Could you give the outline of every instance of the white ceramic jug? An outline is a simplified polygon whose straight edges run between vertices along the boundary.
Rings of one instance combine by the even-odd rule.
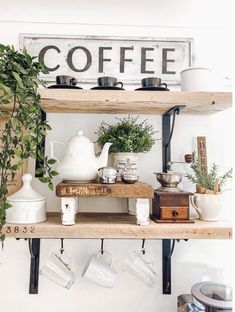
[[[87,137],[83,136],[83,131],[78,131],[77,135],[66,145],[66,147],[64,143],[57,141],[51,141],[51,158],[56,159],[58,162],[56,169],[59,173],[59,177],[63,180],[67,182],[84,182],[96,180],[98,171],[99,168],[107,166],[108,157],[108,153],[109,149],[112,144],[107,142],[103,147],[102,151],[99,157],[95,157],[94,144]],[[54,151],[54,144],[60,144],[65,146],[65,154],[62,160],[60,160],[55,156]]]
[[[200,220],[211,221],[217,221],[219,217],[221,210],[221,200],[220,195],[210,194],[196,194],[190,197],[190,201],[192,205],[196,210],[198,212]]]

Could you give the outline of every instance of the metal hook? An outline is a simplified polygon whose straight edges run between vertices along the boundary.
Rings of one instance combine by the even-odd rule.
[[[64,240],[65,239],[61,238],[61,246],[60,250],[61,256],[64,252],[64,248],[63,244]]]
[[[145,243],[145,239],[143,239],[142,242],[142,250],[143,256],[145,253],[145,247],[144,249]]]
[[[101,240],[101,254],[105,253],[104,252],[103,247],[104,241],[103,237]]]

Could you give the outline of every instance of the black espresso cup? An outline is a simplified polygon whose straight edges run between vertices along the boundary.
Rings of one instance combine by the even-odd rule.
[[[77,83],[77,79],[71,76],[61,75],[57,76],[56,77],[56,84],[59,85],[66,85],[75,86]]]
[[[156,77],[147,77],[149,78],[145,78],[141,80],[142,87],[149,87],[147,88],[156,87],[163,87],[163,85],[166,89],[167,88],[167,84],[165,83],[161,83],[161,79]]]
[[[117,87],[119,85],[121,89],[123,87],[123,83],[122,82],[118,82],[117,79],[118,78],[105,76],[103,77],[101,77],[97,78],[97,82],[99,87]]]

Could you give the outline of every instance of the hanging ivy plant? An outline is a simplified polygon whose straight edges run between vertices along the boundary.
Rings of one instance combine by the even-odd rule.
[[[49,188],[53,190],[52,178],[59,173],[52,170],[51,166],[55,163],[55,159],[50,159],[44,155],[44,148],[38,149],[37,146],[40,145],[46,132],[51,129],[47,121],[41,121],[41,115],[43,107],[40,101],[40,96],[37,91],[39,85],[44,83],[38,79],[40,73],[47,73],[43,64],[37,62],[25,50],[21,53],[12,47],[0,44],[0,117],[6,117],[8,118],[0,138],[0,143],[1,147],[0,152],[0,233],[2,227],[5,223],[6,209],[11,206],[7,203],[8,185],[9,181],[14,179],[18,170],[22,168],[25,159],[31,158],[41,160],[41,164],[36,173],[44,176],[38,179],[43,183],[47,183]],[[0,241],[4,240],[5,236],[0,234]]]

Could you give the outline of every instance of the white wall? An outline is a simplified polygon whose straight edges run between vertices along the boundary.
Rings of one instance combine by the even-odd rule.
[[[192,285],[200,280],[216,280],[231,284],[231,245],[230,241],[208,240],[193,240],[177,243],[172,262],[172,295],[162,295],[161,254],[161,241],[147,241],[146,246],[153,254],[159,279],[158,287],[152,289],[147,288],[140,282],[122,272],[121,265],[125,255],[131,250],[142,246],[139,240],[107,240],[104,245],[113,255],[115,267],[119,274],[119,279],[113,290],[102,289],[79,278],[88,259],[99,248],[100,240],[65,240],[65,249],[73,259],[79,275],[74,286],[68,291],[54,285],[41,277],[39,295],[28,295],[29,257],[26,241],[6,239],[4,251],[0,251],[0,307],[9,311],[40,312],[44,311],[67,312],[82,311],[86,312],[125,311],[132,312],[155,311],[176,312],[176,299],[179,294],[189,293]],[[217,71],[220,76],[231,78],[231,9],[232,1],[211,0],[205,1],[182,0],[178,1],[169,0],[161,1],[152,0],[140,1],[129,0],[81,1],[50,1],[10,0],[6,1],[0,0],[0,42],[18,45],[20,33],[127,36],[174,37],[194,37],[195,63],[208,66]],[[172,159],[181,161],[184,154],[192,151],[194,137],[201,135],[207,135],[209,163],[214,161],[220,165],[222,171],[231,167],[232,160],[231,151],[231,109],[209,117],[197,116],[178,116],[172,144]],[[92,140],[96,139],[95,132],[102,120],[111,121],[115,119],[114,115],[49,114],[48,117],[53,129],[48,135],[47,143],[54,138],[65,142],[74,135],[77,128],[81,128]],[[141,180],[157,185],[152,173],[161,169],[161,141],[157,141],[151,152],[141,156],[141,165],[140,174]],[[49,211],[59,211],[59,201],[46,187],[35,182],[35,187],[47,197]],[[116,210],[125,209],[125,203],[121,200],[96,201],[97,209]],[[59,247],[59,240],[43,240],[41,248],[41,261],[45,260],[50,251]],[[221,218],[227,220],[231,219],[231,195],[228,191],[224,196],[224,208]],[[158,131],[161,138],[161,117],[144,115],[140,119],[148,118]],[[94,202],[82,200],[81,209],[88,211]],[[187,181],[183,181],[183,187],[192,190],[192,186]]]

